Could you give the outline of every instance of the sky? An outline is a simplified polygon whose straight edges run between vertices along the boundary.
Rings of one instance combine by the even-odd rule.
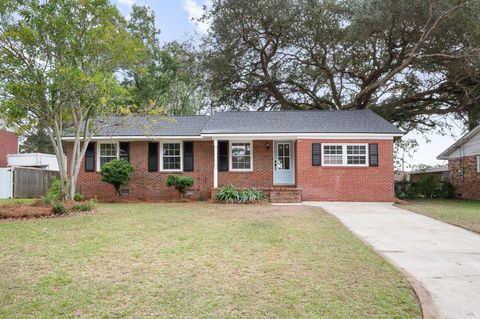
[[[163,43],[175,40],[185,41],[191,39],[197,42],[203,33],[205,34],[209,26],[205,24],[199,24],[191,19],[199,18],[202,14],[202,6],[208,3],[209,0],[115,0],[120,11],[127,17],[133,4],[149,6],[155,12],[156,18],[156,26],[161,30],[160,39]],[[435,132],[431,132],[423,135],[418,133],[412,132],[405,135],[404,138],[409,139],[416,139],[419,145],[416,152],[408,156],[404,156],[405,162],[405,167],[408,171],[412,165],[424,164],[433,165],[439,165],[446,162],[436,160],[437,156],[457,139],[465,133],[462,126],[458,123],[450,121],[452,127],[445,136]]]

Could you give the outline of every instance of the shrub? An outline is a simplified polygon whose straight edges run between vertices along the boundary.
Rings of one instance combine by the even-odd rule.
[[[71,209],[69,210],[74,211],[85,212],[92,211],[95,207],[95,202],[92,200],[89,201],[84,203],[72,205]]]
[[[437,184],[434,194],[435,197],[448,199],[456,197],[455,196],[455,192],[454,187],[450,182],[446,181],[442,181]]]
[[[63,197],[63,194],[61,186],[61,182],[58,178],[54,177],[52,179],[52,183],[46,194],[43,196],[41,196],[41,199],[44,204],[52,205],[52,206]]]
[[[267,200],[269,198],[261,191],[256,191],[252,189],[238,190],[235,186],[229,185],[231,186],[222,187],[218,192],[216,196],[217,200],[226,202],[227,203],[248,203]]]
[[[193,177],[188,176],[174,175],[168,175],[166,182],[166,186],[169,187],[174,187],[180,194],[182,198],[185,193],[186,188],[190,187],[194,185],[194,181]]]
[[[410,182],[409,187],[406,189],[405,196],[406,199],[410,199],[410,200],[418,198],[417,197],[417,183],[413,182]]]
[[[129,162],[124,160],[112,160],[103,165],[101,169],[100,174],[102,178],[102,181],[109,183],[114,186],[115,189],[118,196],[121,195],[120,191],[120,187],[128,185],[131,179],[131,175],[133,171],[133,168]]]
[[[67,213],[68,212],[66,208],[63,203],[59,202],[53,204],[52,210],[55,215],[62,215]]]
[[[75,193],[74,196],[74,201],[82,201],[84,199],[84,195],[81,193]]]
[[[426,175],[418,182],[417,187],[418,192],[425,196],[425,198],[431,198],[435,193],[437,185],[437,183],[434,178],[434,177],[430,175]]]

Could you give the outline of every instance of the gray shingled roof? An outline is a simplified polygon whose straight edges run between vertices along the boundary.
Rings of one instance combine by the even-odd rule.
[[[384,119],[373,112],[368,110],[345,110],[343,111],[293,111],[271,112],[227,112],[215,113],[204,128],[203,133],[208,133],[212,134],[219,133],[331,133],[382,133],[403,134],[400,130]]]
[[[202,130],[209,120],[210,116],[180,116],[167,118],[155,116],[134,116],[130,117],[111,117],[98,120],[99,126],[106,126],[95,136],[182,136],[199,136]],[[63,136],[73,136],[70,134],[66,134]]]
[[[133,116],[125,118],[119,117],[111,117],[97,121],[109,124],[95,136],[198,136],[202,134],[213,134],[284,133],[370,133],[403,134],[399,129],[370,110],[349,110],[347,111],[292,111],[270,112],[218,112],[211,116],[180,116],[167,119],[160,117]],[[67,138],[71,134],[65,134]]]

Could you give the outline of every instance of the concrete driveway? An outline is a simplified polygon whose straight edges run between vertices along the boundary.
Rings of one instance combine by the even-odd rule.
[[[369,244],[376,250],[406,274],[420,298],[425,318],[480,318],[480,235],[471,232],[436,220],[428,217],[401,209],[387,203],[350,203],[328,202],[304,202],[305,205],[319,206],[337,218],[363,241]]]

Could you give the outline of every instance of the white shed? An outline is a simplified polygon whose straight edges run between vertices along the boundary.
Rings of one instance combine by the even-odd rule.
[[[26,153],[22,154],[7,154],[7,162],[9,167],[27,167],[42,168],[48,170],[55,171],[59,171],[59,167],[56,156],[51,154],[35,153]]]

